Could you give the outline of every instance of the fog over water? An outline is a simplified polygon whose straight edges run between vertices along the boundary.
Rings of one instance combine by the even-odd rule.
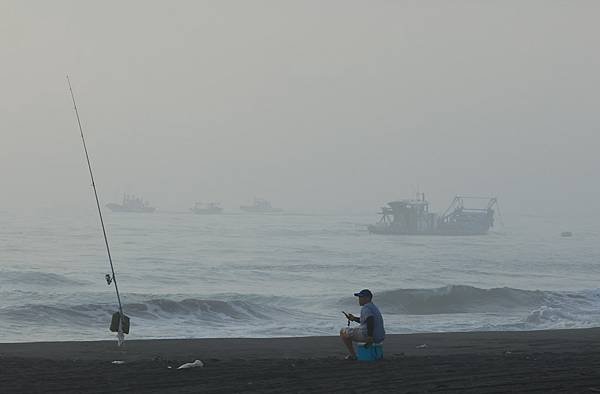
[[[51,209],[76,206],[89,207],[88,182],[64,74],[72,77],[104,201],[119,199],[124,192],[141,194],[162,210],[186,208],[195,200],[215,200],[233,208],[259,195],[291,210],[371,210],[394,198],[411,197],[418,187],[441,211],[454,194],[498,195],[506,210],[551,210],[556,205],[578,200],[577,210],[594,209],[600,193],[594,174],[599,165],[597,103],[600,98],[600,53],[595,51],[599,5],[595,2],[510,1],[495,4],[472,2],[253,1],[199,2],[27,2],[7,1],[0,6],[2,61],[0,175],[3,181],[2,209]]]
[[[105,213],[126,307],[134,322],[132,337],[330,335],[342,325],[339,310],[357,310],[350,293],[365,286],[374,290],[391,332],[586,327],[600,324],[598,279],[600,187],[597,180],[600,114],[599,2],[587,1],[562,2],[536,1],[289,1],[103,1],[3,1],[0,5],[0,180],[0,333],[0,341],[107,338],[107,320],[114,309],[114,292],[102,280],[108,268],[91,187],[65,75],[69,73],[81,115],[102,204],[120,201],[124,193],[141,195],[159,210],[148,215]],[[376,211],[388,201],[411,197],[424,191],[433,211],[442,212],[456,194],[498,196],[502,214],[489,235],[470,237],[400,237],[369,235],[365,226],[378,220]],[[255,197],[267,198],[284,213],[252,216],[238,210]],[[220,201],[224,215],[192,215],[188,209],[197,201]],[[562,231],[573,231],[572,238],[560,238]]]

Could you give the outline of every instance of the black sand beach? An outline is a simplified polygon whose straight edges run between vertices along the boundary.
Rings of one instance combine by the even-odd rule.
[[[241,392],[467,392],[600,392],[600,329],[524,332],[493,332],[389,335],[385,343],[385,359],[374,364],[343,360],[343,346],[337,337],[317,337],[262,339],[205,339],[128,341],[121,349],[113,341],[0,344],[0,393],[20,392],[203,392],[218,393]],[[182,370],[176,369],[179,365],[199,359],[205,363],[205,367]],[[112,364],[116,359],[125,363]]]

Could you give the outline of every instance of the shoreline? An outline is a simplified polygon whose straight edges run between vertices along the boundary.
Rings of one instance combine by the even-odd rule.
[[[126,356],[132,360],[147,360],[157,356],[175,358],[188,357],[192,355],[223,359],[246,358],[250,359],[263,358],[285,359],[289,358],[304,359],[341,356],[345,355],[345,350],[338,336],[308,336],[303,337],[248,338],[148,339],[126,340],[122,347],[117,347],[117,340],[79,341],[56,341],[0,343],[0,357],[46,358],[52,360],[74,359],[81,360],[107,360],[116,355]],[[533,331],[491,331],[391,334],[386,335],[384,346],[386,355],[403,353],[416,356],[473,353],[494,353],[507,350],[522,351],[565,351],[568,343],[572,352],[585,351],[594,340],[600,339],[600,328],[583,328],[577,329],[537,330]],[[416,348],[424,344],[428,346]]]
[[[114,341],[0,343],[0,386],[3,392],[115,392],[124,391],[163,392],[342,392],[366,390],[397,392],[412,391],[456,391],[489,392],[514,391],[577,391],[600,392],[600,328],[537,331],[473,332],[387,335],[384,345],[384,360],[374,363],[365,363],[343,360],[345,352],[339,337],[238,338],[206,339],[155,339],[126,341],[120,349]],[[196,360],[203,360],[205,367],[177,371],[178,365]],[[124,364],[111,364],[118,360]]]

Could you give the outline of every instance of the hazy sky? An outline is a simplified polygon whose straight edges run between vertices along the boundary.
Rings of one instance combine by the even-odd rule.
[[[226,208],[235,208],[257,196],[271,199],[276,206],[299,210],[345,208],[371,210],[392,199],[412,196],[418,185],[442,211],[455,193],[497,195],[507,210],[526,209],[539,197],[545,206],[577,199],[578,209],[599,201],[600,95],[600,2],[594,1],[178,1],[5,1],[0,2],[0,178],[2,182],[0,205],[4,208],[90,206],[92,199],[83,154],[65,78],[69,72],[75,90],[103,203],[120,199],[122,192],[141,194],[161,209],[187,209],[196,201],[221,201]]]

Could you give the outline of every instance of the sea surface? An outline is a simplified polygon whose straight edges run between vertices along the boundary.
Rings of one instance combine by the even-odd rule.
[[[365,226],[377,220],[374,214],[246,214],[239,212],[209,215],[160,211],[150,214],[104,212],[125,313],[132,318],[130,339],[153,338],[252,337],[335,335],[346,323],[341,311],[360,312],[353,292],[369,287],[375,295],[374,300],[383,313],[388,333],[494,330],[527,330],[600,326],[600,227],[590,218],[575,219],[511,213],[487,235],[466,237],[398,236],[370,235]],[[96,213],[93,209],[74,212],[0,213],[0,342],[111,339],[115,335],[108,330],[111,314],[117,310],[114,285],[107,285],[104,277],[110,270]],[[561,231],[573,231],[571,238],[560,237]]]

